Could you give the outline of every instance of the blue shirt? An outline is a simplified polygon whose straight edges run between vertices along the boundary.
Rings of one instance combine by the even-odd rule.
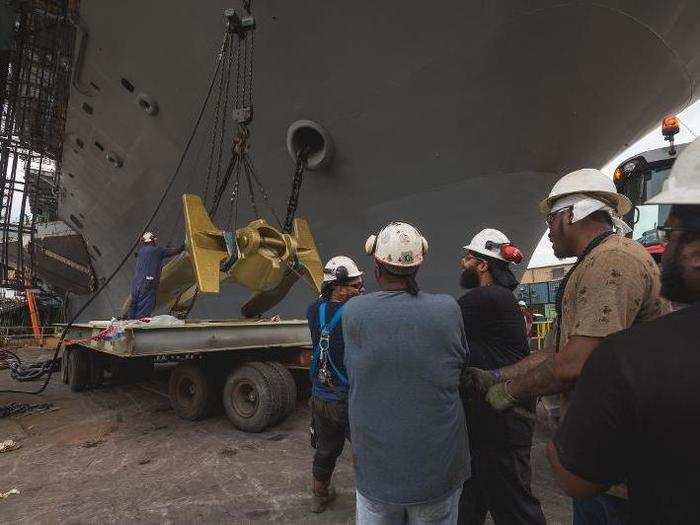
[[[468,354],[461,312],[455,300],[450,296],[419,293],[416,297],[404,292],[382,291],[356,297],[347,302],[343,317],[343,329],[345,340],[345,362],[350,380],[349,417],[353,448],[357,490],[367,498],[384,503],[404,505],[427,503],[447,496],[463,483],[470,473],[470,458],[464,413],[459,391],[461,370],[467,365]]]
[[[321,383],[317,377],[312,377],[312,396],[328,401],[343,401],[347,400],[348,387],[344,382],[339,379],[335,373],[333,373],[334,383],[334,387],[329,387]],[[329,353],[334,365],[340,373],[347,377],[347,373],[344,363],[344,341],[343,337],[342,322],[338,324],[330,335],[329,344]],[[308,307],[307,312],[307,318],[314,348],[319,344],[320,337],[319,312],[319,305],[323,300],[317,300]],[[326,312],[326,323],[330,323],[335,312],[344,304],[339,302],[327,301]]]
[[[137,288],[143,284],[148,279],[155,287],[159,281],[164,260],[181,252],[180,248],[169,249],[150,244],[143,244],[138,250],[136,260],[136,266],[134,276],[132,282],[132,288]]]

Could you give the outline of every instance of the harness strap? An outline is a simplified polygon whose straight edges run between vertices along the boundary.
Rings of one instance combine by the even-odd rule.
[[[319,324],[321,333],[326,333],[329,335],[334,331],[341,319],[343,310],[345,306],[343,305],[336,311],[331,319],[330,323],[326,324],[326,312],[327,304],[328,303],[324,302],[319,305]]]
[[[319,304],[319,325],[321,336],[319,343],[313,348],[312,359],[310,369],[310,374],[313,380],[318,371],[318,365],[320,358],[322,341],[328,345],[330,336],[341,320],[344,304],[335,312],[329,323],[326,323],[327,302],[323,302]],[[328,351],[328,346],[323,349],[327,353],[327,358],[334,372],[339,379],[346,384],[348,383],[347,377],[339,371],[332,359],[331,355]]]

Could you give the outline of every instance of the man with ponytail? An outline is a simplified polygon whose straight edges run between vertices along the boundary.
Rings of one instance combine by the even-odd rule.
[[[415,227],[403,222],[392,222],[367,239],[365,249],[374,259],[374,274],[380,291],[353,298],[346,304],[342,323],[345,340],[345,361],[349,382],[349,416],[355,467],[357,494],[357,524],[412,523],[454,524],[457,520],[458,505],[463,483],[470,474],[470,460],[464,413],[459,393],[460,374],[467,362],[468,350],[459,306],[451,296],[430,294],[420,291],[417,276],[428,249],[428,242]]]

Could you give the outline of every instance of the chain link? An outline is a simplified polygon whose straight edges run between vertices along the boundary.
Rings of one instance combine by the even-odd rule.
[[[283,232],[288,233],[292,231],[293,223],[298,206],[300,190],[303,180],[303,175],[307,165],[307,159],[308,153],[305,149],[299,152],[297,157],[297,161],[293,177],[292,187],[288,201],[287,212],[283,226]]]

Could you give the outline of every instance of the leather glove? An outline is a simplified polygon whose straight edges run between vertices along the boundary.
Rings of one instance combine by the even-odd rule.
[[[495,410],[502,411],[511,408],[516,404],[517,400],[516,398],[512,396],[509,390],[509,382],[504,382],[502,383],[498,383],[492,386],[488,391],[486,395],[486,400]]]
[[[468,367],[463,370],[461,378],[461,388],[466,393],[480,397],[483,397],[492,386],[498,383],[500,379],[498,373],[494,371],[481,369],[474,367]]]

